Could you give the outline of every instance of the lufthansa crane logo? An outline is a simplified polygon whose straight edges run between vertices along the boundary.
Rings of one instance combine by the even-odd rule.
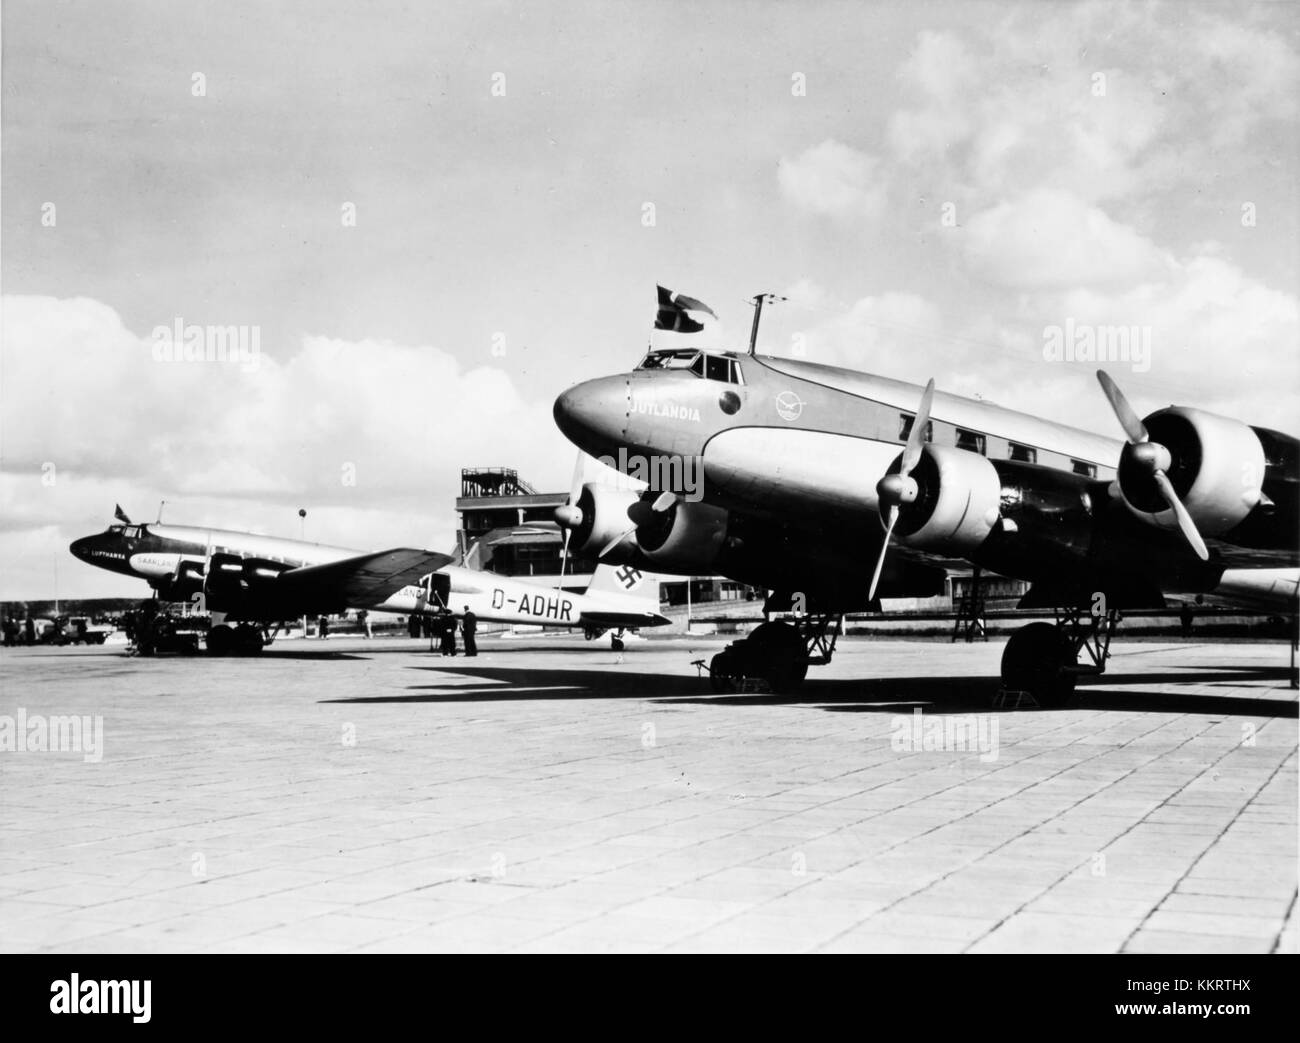
[[[796,421],[800,416],[805,403],[792,391],[785,391],[776,396],[776,409],[779,416],[786,421]]]
[[[630,591],[635,589],[640,584],[642,577],[641,572],[629,565],[625,565],[614,574],[624,588]]]

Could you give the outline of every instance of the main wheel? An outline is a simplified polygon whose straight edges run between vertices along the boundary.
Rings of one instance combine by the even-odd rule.
[[[240,625],[235,632],[235,647],[237,652],[242,655],[256,655],[261,653],[264,643],[260,629],[250,625]]]
[[[736,674],[738,666],[734,653],[724,650],[713,657],[710,664],[709,678],[713,691],[720,694],[736,691]]]
[[[744,642],[753,664],[752,673],[765,679],[774,693],[785,693],[795,691],[801,686],[806,676],[808,664],[804,642],[796,626],[781,622],[765,622],[755,629]]]
[[[207,650],[210,655],[221,656],[230,654],[235,647],[236,636],[234,628],[226,624],[219,624],[210,628],[207,637]]]
[[[1028,691],[1042,707],[1065,705],[1073,695],[1077,675],[1065,669],[1075,663],[1077,654],[1061,627],[1045,622],[1035,622],[1022,627],[1013,634],[1004,649],[1001,664],[1002,683],[1006,689]]]

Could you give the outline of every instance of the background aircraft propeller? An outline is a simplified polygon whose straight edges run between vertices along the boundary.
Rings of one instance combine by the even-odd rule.
[[[919,494],[919,486],[910,474],[920,460],[926,431],[929,425],[930,413],[935,384],[930,378],[924,391],[900,460],[900,471],[896,474],[887,474],[879,480],[876,487],[879,503],[888,505],[888,510],[885,534],[869,588],[868,601],[874,600],[894,528],[899,516],[902,505],[914,503]]]
[[[1121,390],[1105,371],[1097,370],[1097,378],[1124,432],[1128,443],[1124,452],[1137,469],[1150,478],[1164,501],[1174,513],[1178,526],[1191,548],[1201,560],[1208,560],[1208,550],[1193,520],[1178,496],[1166,473],[1172,464],[1171,452],[1164,446],[1150,440],[1148,430],[1127,401]]]

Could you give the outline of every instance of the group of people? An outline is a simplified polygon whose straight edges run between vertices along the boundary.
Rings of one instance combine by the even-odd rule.
[[[413,638],[422,636],[439,639],[440,652],[444,656],[454,656],[458,654],[456,638],[457,626],[457,619],[450,614],[432,615],[412,614],[408,620],[408,633]],[[466,606],[460,629],[463,635],[465,656],[477,656],[476,640],[477,620],[475,613]]]
[[[442,656],[454,656],[458,654],[456,640],[457,622],[455,617],[450,615],[432,616],[432,625],[434,633],[440,638],[440,650]],[[476,636],[477,624],[477,616],[466,606],[460,629],[463,636],[465,656],[477,656]]]
[[[3,624],[3,645],[10,646],[23,644],[32,645],[36,643],[36,629],[34,619],[29,616],[22,620],[15,616],[5,617]]]

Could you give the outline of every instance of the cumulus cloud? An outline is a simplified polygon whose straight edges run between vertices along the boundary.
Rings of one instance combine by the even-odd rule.
[[[1226,17],[1208,6],[1173,10],[1159,5],[1084,3],[1022,9],[967,37],[948,31],[920,33],[900,73],[907,100],[889,120],[888,139],[892,156],[923,178],[982,206],[993,195],[1014,194],[1041,186],[1068,190],[1091,202],[1156,191],[1220,167],[1251,136],[1288,126],[1295,116],[1300,57],[1279,31]]]
[[[900,346],[941,335],[943,322],[939,308],[917,294],[891,291],[860,298],[842,311],[828,307],[826,291],[810,280],[802,279],[789,292],[792,303],[803,303],[820,315],[815,321],[790,334],[785,342],[774,337],[769,348],[773,354],[801,357],[813,362],[894,375],[905,375],[898,372],[898,350]]]
[[[0,504],[12,530],[43,533],[47,560],[63,554],[69,573],[83,568],[65,550],[69,540],[107,522],[115,501],[150,517],[157,499],[167,498],[170,520],[297,533],[296,507],[309,506],[314,539],[362,547],[418,543],[446,550],[456,520],[447,492],[458,487],[461,466],[509,464],[539,482],[552,474],[561,438],[538,437],[554,430],[548,402],[531,402],[504,372],[489,366],[464,369],[451,354],[435,346],[308,336],[288,351],[261,354],[254,370],[230,362],[156,361],[152,339],[127,330],[114,310],[96,300],[6,296],[3,315],[3,371],[8,393],[1,422]],[[49,589],[11,559],[4,567],[5,595]]]
[[[884,204],[883,188],[878,175],[878,159],[833,139],[828,139],[793,158],[782,157],[777,168],[778,183],[785,197],[797,206],[815,213],[839,217],[870,217],[878,214]]]
[[[1002,202],[971,217],[964,235],[965,256],[971,271],[979,278],[1013,288],[1053,288],[1124,284],[1159,276],[1169,265],[1169,260],[1151,241],[1129,226],[1114,221],[1101,209],[1086,203],[1072,193],[1040,187],[1011,202]]]

